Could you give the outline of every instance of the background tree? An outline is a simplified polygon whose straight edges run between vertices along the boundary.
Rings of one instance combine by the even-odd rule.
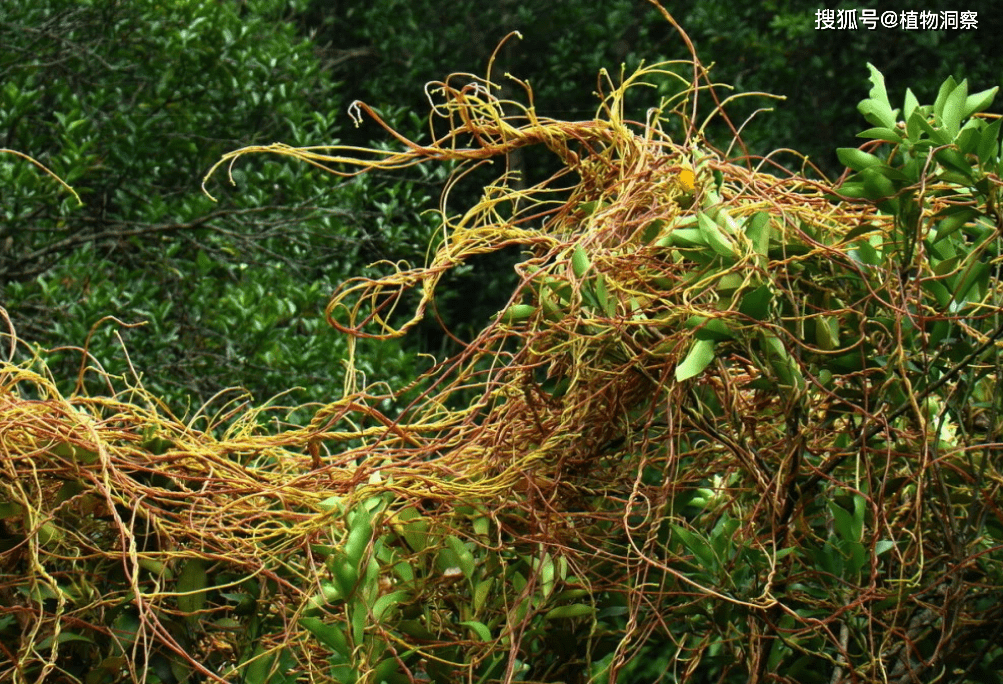
[[[322,318],[327,299],[338,283],[376,259],[421,256],[435,217],[420,215],[432,202],[405,183],[365,177],[338,185],[304,167],[267,162],[245,165],[234,171],[235,189],[224,183],[212,189],[222,200],[213,205],[198,187],[203,173],[222,153],[239,146],[281,140],[295,145],[334,141],[344,109],[337,85],[323,69],[312,45],[288,22],[297,5],[270,0],[241,4],[200,1],[93,3],[54,1],[5,3],[1,31],[0,145],[33,155],[75,186],[84,203],[81,207],[34,167],[10,155],[0,159],[0,183],[5,197],[0,217],[0,288],[20,336],[45,347],[87,346],[93,363],[116,375],[137,372],[147,387],[182,411],[233,385],[249,388],[259,401],[298,385],[306,389],[290,398],[293,404],[338,394],[346,342]],[[66,349],[47,357],[53,374],[71,387],[81,363],[79,351]],[[396,344],[373,358],[386,378],[408,365]]]

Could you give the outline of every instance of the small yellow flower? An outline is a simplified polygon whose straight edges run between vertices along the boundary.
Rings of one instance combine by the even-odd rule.
[[[681,167],[678,174],[678,180],[685,192],[692,193],[695,189],[695,175],[691,168]]]

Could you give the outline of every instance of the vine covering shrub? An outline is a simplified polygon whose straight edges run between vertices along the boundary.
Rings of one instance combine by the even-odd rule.
[[[223,161],[262,151],[299,158],[341,174],[452,159],[464,168],[526,145],[544,145],[566,170],[532,188],[514,189],[502,175],[463,216],[443,216],[443,236],[425,267],[390,263],[386,277],[347,281],[328,305],[329,322],[352,336],[399,336],[416,324],[442,275],[472,256],[519,244],[527,251],[511,301],[469,346],[404,389],[359,383],[316,412],[308,426],[264,431],[259,411],[206,414],[181,423],[139,387],[110,396],[59,396],[40,361],[0,368],[2,563],[0,634],[6,658],[0,677],[23,681],[451,682],[455,681],[988,682],[1000,681],[1001,569],[999,340],[1003,334],[998,280],[1000,119],[980,116],[995,94],[947,80],[929,107],[909,93],[902,108],[892,109],[878,71],[860,110],[870,125],[863,148],[839,151],[852,173],[838,183],[770,170],[769,160],[732,160],[699,134],[707,117],[728,117],[695,54],[692,62],[655,64],[615,83],[607,75],[596,119],[573,123],[542,118],[528,101],[500,103],[492,77],[454,76],[431,87],[433,143],[423,146],[398,136],[397,152],[271,146],[238,150]],[[680,97],[660,103],[643,123],[622,119],[624,94],[656,76],[686,83]],[[422,296],[413,318],[391,313],[410,287]],[[382,409],[405,389],[420,394],[392,420]]]

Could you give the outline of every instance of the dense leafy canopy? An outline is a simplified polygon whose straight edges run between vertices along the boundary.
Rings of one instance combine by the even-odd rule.
[[[322,69],[310,43],[295,34],[286,2],[257,2],[242,14],[234,3],[184,2],[76,3],[5,2],[0,69],[5,83],[0,99],[5,147],[29,152],[76,187],[82,207],[34,167],[10,155],[0,160],[5,200],[0,221],[2,297],[22,337],[49,347],[86,345],[94,362],[114,374],[128,373],[128,358],[147,386],[182,412],[227,387],[244,386],[260,401],[296,385],[307,388],[292,403],[338,393],[346,340],[328,330],[321,311],[337,283],[376,259],[420,258],[434,217],[419,215],[432,204],[413,187],[366,178],[338,187],[306,168],[272,164],[247,165],[235,171],[236,188],[220,185],[221,201],[214,205],[198,187],[203,173],[224,152],[239,145],[278,140],[302,144],[330,140],[345,109],[336,85]],[[74,380],[81,354],[70,350],[46,357],[62,382]],[[386,350],[379,369],[390,376],[407,365],[400,351]]]

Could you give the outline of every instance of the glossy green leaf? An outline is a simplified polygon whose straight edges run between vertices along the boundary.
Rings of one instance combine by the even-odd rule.
[[[479,614],[486,604],[494,584],[494,578],[488,577],[479,581],[474,588],[473,603],[474,615]]]
[[[922,284],[923,289],[932,294],[938,305],[939,310],[943,311],[949,306],[952,300],[952,295],[945,285],[939,281],[931,279],[925,279]]]
[[[973,168],[964,155],[957,150],[949,148],[945,148],[937,151],[934,158],[943,166],[947,169],[959,174],[963,177],[961,183],[966,185],[973,179]]]
[[[592,616],[595,612],[594,606],[583,604],[573,604],[569,605],[556,607],[548,611],[544,616],[545,620],[572,619]]]
[[[805,388],[805,381],[795,358],[788,352],[783,343],[774,333],[765,330],[761,332],[761,337],[768,362],[779,380],[780,384],[800,391]]]
[[[760,266],[765,266],[769,253],[769,248],[771,233],[770,217],[768,213],[760,211],[754,214],[746,220],[744,227],[745,233],[752,244],[753,248],[757,255],[765,258],[760,262]]]
[[[894,127],[897,110],[892,110],[888,98],[884,82],[883,76],[877,68],[868,62],[867,66],[870,72],[870,79],[873,85],[869,93],[869,98],[863,101],[858,105],[858,109],[871,124],[889,129]]]
[[[965,105],[968,95],[967,80],[963,80],[947,97],[944,102],[941,114],[941,124],[945,130],[950,139],[953,140],[957,137],[960,129],[960,124],[964,116]]]
[[[907,88],[905,94],[903,110],[902,111],[904,120],[908,120],[913,113],[919,106],[918,101],[911,89]]]
[[[842,236],[840,242],[850,242],[856,238],[880,230],[872,224],[868,223],[867,224],[863,224],[852,229]]]
[[[703,316],[694,315],[687,319],[685,324],[688,328],[695,329],[695,333],[698,339],[703,339],[717,341],[723,341],[734,339],[735,333],[724,319],[718,318],[710,318]]]
[[[879,157],[856,148],[838,148],[836,151],[839,161],[852,170],[857,171],[876,166],[880,166],[883,162]]]
[[[958,85],[952,76],[949,76],[942,84],[939,89],[938,94],[935,100],[933,108],[935,120],[942,126],[943,112],[948,98],[954,91]]]
[[[332,577],[341,596],[347,598],[353,595],[359,580],[359,574],[358,565],[354,563],[343,554],[339,553],[328,560],[328,566],[332,573]]]
[[[318,618],[312,617],[304,617],[299,620],[300,624],[314,635],[318,640],[329,648],[340,654],[347,659],[352,653],[342,624],[329,624]]]
[[[986,126],[980,121],[973,119],[961,129],[955,143],[962,155],[972,154],[975,153],[981,139],[981,131]]]
[[[883,260],[881,253],[867,240],[862,240],[855,243],[855,249],[850,252],[851,257],[854,257],[862,263],[868,265],[877,266],[882,264]]]
[[[895,185],[891,180],[874,168],[867,168],[860,173],[866,197],[872,200],[881,200],[892,197],[897,191]]]
[[[940,214],[941,218],[936,227],[936,237],[933,243],[936,244],[952,235],[969,222],[975,219],[980,213],[969,207],[956,207],[948,210]]]
[[[456,557],[456,561],[466,579],[472,579],[475,568],[475,562],[473,554],[462,540],[454,536],[450,535],[445,538],[445,542],[454,553]]]
[[[696,339],[693,344],[684,360],[675,369],[675,379],[680,382],[695,377],[701,373],[715,358],[714,350],[715,342],[707,339]]]
[[[973,260],[966,266],[961,275],[952,295],[953,301],[957,304],[963,303],[977,286],[974,299],[978,300],[982,298],[987,289],[992,267],[990,263]]]
[[[99,457],[98,453],[83,447],[65,442],[57,445],[51,448],[51,452],[55,455],[64,458],[71,459],[84,464],[91,464],[96,462]]]
[[[383,623],[393,608],[407,601],[410,597],[410,593],[403,590],[399,590],[384,594],[378,597],[373,604],[372,609],[373,620],[377,623]]]
[[[951,138],[941,129],[932,127],[924,115],[920,110],[916,110],[908,121],[908,127],[910,130],[910,138],[914,137],[911,129],[916,128],[916,136],[918,139],[919,133],[925,133],[936,145],[947,145],[952,142]]]
[[[270,676],[272,672],[272,666],[275,660],[274,653],[267,652],[263,647],[259,645],[254,650],[251,657],[244,663],[243,681],[247,684],[268,684],[270,681]]]
[[[470,628],[482,642],[490,642],[492,639],[490,629],[481,622],[473,620],[463,621],[458,624]]]
[[[998,85],[992,88],[969,95],[966,99],[962,112],[962,118],[966,118],[985,110],[991,105],[999,89]]]
[[[177,598],[178,609],[188,617],[194,619],[198,619],[196,613],[205,607],[207,595],[205,590],[207,585],[207,576],[204,562],[199,559],[188,559],[184,564],[177,580],[176,589],[179,594]]]
[[[889,540],[880,540],[875,543],[875,550],[874,552],[876,556],[880,556],[890,550],[896,546],[896,542]]]
[[[20,516],[22,514],[23,508],[19,503],[3,501],[0,504],[0,519]]]
[[[539,307],[533,305],[517,303],[510,306],[499,314],[499,318],[500,322],[508,324],[528,319],[539,310]]]
[[[730,258],[736,258],[738,255],[736,247],[732,241],[713,219],[705,213],[701,212],[698,216],[700,234],[701,234],[708,244],[718,255]]]
[[[896,144],[901,142],[905,135],[897,128],[876,127],[868,129],[857,134],[857,137],[869,139],[877,139]]]
[[[712,572],[717,570],[719,562],[713,550],[706,540],[682,526],[672,525],[673,533],[679,538],[683,545],[696,559],[702,568]]]
[[[360,506],[355,509],[355,514],[351,522],[351,528],[345,542],[344,549],[345,556],[352,565],[358,566],[372,538],[373,532],[370,513],[365,506]]]
[[[605,274],[599,273],[596,278],[595,285],[595,295],[600,308],[608,316],[613,318],[616,314],[616,303],[609,293],[606,282]]]
[[[839,347],[839,328],[838,321],[835,316],[821,315],[813,317],[816,339],[816,344],[823,350],[830,351]]]
[[[575,276],[579,278],[582,278],[591,266],[591,262],[582,245],[577,244],[574,249],[572,256],[572,269]]]
[[[352,638],[352,643],[357,645],[362,644],[365,634],[365,629],[369,622],[368,610],[364,602],[360,599],[356,599],[352,604],[348,612]]]
[[[1000,154],[1000,147],[999,136],[1003,118],[998,118],[983,129],[980,134],[980,139],[976,152],[981,164],[986,165],[998,158]]]
[[[655,219],[642,229],[640,239],[643,244],[651,244],[661,233],[662,229],[665,225],[665,221],[661,219]]]
[[[745,294],[742,298],[739,308],[740,313],[756,320],[766,320],[770,312],[770,308],[773,298],[773,293],[768,285],[763,285]]]
[[[840,538],[848,542],[858,542],[862,539],[863,519],[865,504],[862,495],[856,494],[853,498],[854,511],[849,511],[834,501],[829,501],[829,509],[833,516],[833,526]]]

